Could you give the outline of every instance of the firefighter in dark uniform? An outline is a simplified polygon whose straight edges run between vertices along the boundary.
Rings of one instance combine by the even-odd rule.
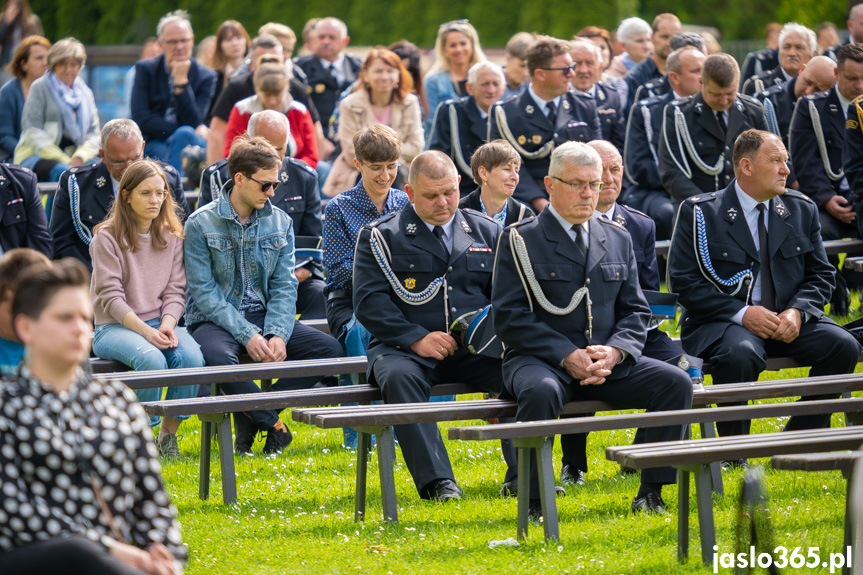
[[[597,46],[588,40],[581,38],[575,38],[570,42],[571,48],[570,52],[575,67],[571,83],[574,90],[578,93],[593,99],[595,103],[601,124],[602,138],[614,144],[622,153],[625,140],[625,121],[624,102],[625,96],[620,93],[617,88],[600,80],[602,72],[602,52]]]
[[[293,221],[295,235],[312,244],[307,245],[297,240],[297,261],[309,259],[302,257],[302,248],[317,248],[322,232],[321,205],[316,171],[303,162],[286,156],[286,140],[289,128],[285,115],[271,110],[258,112],[251,116],[247,131],[250,137],[262,137],[271,143],[282,157],[282,164],[279,174],[280,184],[270,202],[275,207],[281,209],[289,215]],[[295,272],[300,281],[297,298],[297,311],[303,319],[322,319],[326,317],[324,293],[324,271],[322,259],[316,258],[305,262]],[[213,200],[213,190],[220,190],[230,178],[226,158],[208,167],[202,174],[199,205],[203,206]]]
[[[500,351],[495,357],[473,354],[459,346],[449,330],[456,318],[490,305],[495,246],[500,232],[493,220],[473,210],[459,210],[458,174],[450,158],[438,151],[425,151],[413,160],[406,190],[412,202],[400,212],[387,215],[362,229],[358,238],[354,265],[353,298],[356,317],[372,336],[367,352],[369,382],[378,385],[386,404],[428,402],[431,385],[453,382],[467,382],[476,386],[478,391],[500,393],[502,382]],[[422,498],[443,501],[460,498],[463,494],[456,482],[440,432],[435,422],[394,426],[405,461]],[[507,479],[518,473],[512,457]]]
[[[15,248],[29,248],[40,252],[50,258],[53,252],[53,242],[37,185],[36,175],[30,170],[17,165],[2,163],[0,167],[0,236],[0,254]]]
[[[93,228],[105,219],[118,191],[120,178],[132,162],[144,157],[144,140],[139,128],[131,119],[117,119],[104,124],[101,133],[101,148],[99,152],[102,161],[96,164],[86,164],[66,170],[61,177],[55,197],[50,226],[54,241],[54,258],[75,257],[92,269],[89,246]],[[179,173],[170,165],[162,164],[175,204],[182,209],[181,220],[185,221],[188,211]]]
[[[632,107],[636,102],[665,94],[672,89],[668,76],[667,74],[639,85],[637,89],[629,94],[629,100],[630,114]],[[707,49],[703,38],[700,34],[689,32],[681,32],[674,35],[669,42],[672,53],[686,47],[694,47],[706,56]],[[667,60],[665,65],[669,66]]]
[[[744,83],[750,79],[761,75],[774,69],[778,66],[778,49],[765,48],[747,54],[743,62],[741,75],[741,79]]]
[[[665,107],[663,131],[659,146],[659,166],[662,183],[675,202],[679,203],[693,195],[724,189],[733,179],[732,150],[737,135],[750,128],[767,129],[761,105],[750,97],[738,94],[739,70],[736,61],[729,54],[719,53],[706,57],[702,71],[702,90],[693,96],[672,102]]]
[[[799,74],[803,66],[809,62],[812,57],[818,54],[817,37],[811,29],[793,22],[784,25],[779,35],[778,63],[775,68],[745,81],[742,92],[746,95],[752,96],[773,86],[784,84]]]
[[[435,112],[427,148],[443,152],[453,160],[461,177],[460,184],[461,197],[465,197],[475,189],[470,163],[473,153],[484,144],[488,135],[488,116],[491,106],[502,98],[506,87],[505,77],[500,67],[488,61],[484,61],[473,65],[468,71],[466,89],[469,96],[443,102]]]
[[[531,81],[522,95],[494,105],[490,113],[488,142],[500,138],[507,140],[519,152],[523,160],[519,183],[515,193],[516,199],[532,206],[535,212],[539,212],[549,203],[543,181],[548,169],[550,154],[556,146],[568,141],[586,142],[603,137],[594,100],[570,91],[570,80],[574,72],[568,42],[548,37],[541,37],[530,48],[526,57]]]
[[[851,191],[852,205],[854,212],[863,211],[863,95],[852,101],[847,111],[847,118],[845,126],[845,139],[843,145],[843,169]],[[856,222],[859,234],[863,236],[861,226],[863,219],[857,219]]]

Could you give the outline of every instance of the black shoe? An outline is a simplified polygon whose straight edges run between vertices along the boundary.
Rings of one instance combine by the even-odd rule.
[[[278,453],[287,448],[292,441],[292,434],[280,419],[272,429],[268,430],[263,452],[265,454],[271,454]]]
[[[638,469],[621,465],[620,468],[620,473],[624,475],[633,475],[639,473]]]
[[[453,479],[439,479],[426,486],[421,491],[421,497],[424,499],[434,500],[444,502],[452,500],[459,500],[465,495]]]
[[[241,412],[239,413],[234,413],[235,439],[235,454],[250,454],[252,450],[252,446],[258,431],[258,427],[247,414]]]
[[[529,505],[528,514],[528,518],[531,523],[538,525],[543,522],[543,518],[541,504],[541,500],[530,500]]]
[[[666,507],[665,503],[662,498],[660,492],[654,491],[648,491],[647,493],[641,496],[637,496],[633,501],[631,508],[633,512],[643,512],[663,515],[668,513]]]
[[[721,468],[727,471],[739,469],[748,470],[749,466],[748,461],[744,459],[738,460],[730,460],[721,462]]]
[[[516,477],[503,483],[499,494],[502,497],[517,497],[518,491],[518,478]],[[566,491],[563,487],[555,485],[554,489],[556,496],[566,496]]]
[[[560,477],[560,483],[567,485],[567,484],[574,485],[584,485],[585,483],[584,473],[580,470],[570,465],[566,464],[562,466]]]

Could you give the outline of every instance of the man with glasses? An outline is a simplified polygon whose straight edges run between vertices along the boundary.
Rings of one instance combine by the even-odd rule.
[[[195,212],[186,223],[184,249],[188,291],[185,319],[190,333],[199,343],[207,365],[236,365],[241,352],[245,350],[253,361],[259,362],[342,357],[341,345],[332,337],[295,321],[298,283],[295,273],[293,220],[283,211],[269,203],[280,183],[278,171],[283,161],[276,150],[266,139],[241,136],[233,143],[228,158],[228,167],[231,177],[215,200]],[[263,453],[275,453],[287,447],[293,438],[279,418],[279,410],[259,410],[235,414],[235,453],[249,453],[258,431],[267,432]],[[311,388],[320,378],[312,376],[292,379],[282,379],[270,387],[271,391]],[[251,393],[261,391],[252,380],[221,385],[224,394]],[[209,395],[211,386],[201,386],[201,395]]]
[[[140,127],[147,141],[145,151],[149,157],[165,161],[182,174],[182,151],[187,145],[206,147],[207,129],[204,122],[214,95],[217,74],[196,62],[192,55],[194,36],[188,14],[179,9],[162,17],[157,26],[158,42],[163,51],[161,55],[137,63],[131,101],[131,117]]]
[[[75,257],[92,269],[89,246],[93,228],[105,218],[118,193],[120,180],[131,163],[144,157],[145,142],[137,124],[130,119],[115,119],[106,123],[101,130],[100,156],[102,161],[95,164],[84,164],[64,172],[58,185],[51,216],[50,229],[54,239],[54,258]],[[163,168],[169,183],[175,204],[181,208],[183,219],[189,213],[178,171],[164,163]]]
[[[572,400],[607,400],[623,407],[662,411],[690,408],[693,385],[685,371],[666,363],[643,356],[650,311],[639,286],[638,266],[629,233],[618,223],[600,218],[592,219],[603,185],[603,163],[597,151],[584,143],[568,142],[558,147],[551,156],[548,176],[544,180],[551,205],[538,216],[506,227],[498,245],[492,298],[495,331],[507,347],[503,362],[504,396],[517,400],[516,421],[548,420],[557,418],[563,405]],[[664,513],[666,508],[661,496],[662,485],[676,483],[676,471],[671,467],[643,470],[641,487],[633,502],[631,510]],[[669,441],[683,439],[683,425],[645,429],[645,442]],[[530,515],[535,519],[541,514],[536,467],[531,461]]]
[[[532,206],[537,213],[543,210],[548,203],[548,197],[542,182],[548,171],[549,157],[556,146],[569,141],[586,142],[602,138],[599,118],[593,99],[570,91],[570,83],[574,70],[568,42],[542,35],[528,50],[526,58],[531,81],[528,87],[519,97],[494,104],[490,112],[488,141],[504,138],[522,155],[523,161],[515,198]]]

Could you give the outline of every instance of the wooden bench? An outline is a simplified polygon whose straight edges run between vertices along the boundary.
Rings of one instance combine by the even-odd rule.
[[[845,428],[795,431],[789,432],[660,443],[620,447],[607,447],[606,458],[634,468],[673,466],[679,470],[678,485],[678,559],[684,562],[688,556],[689,534],[689,474],[695,473],[698,522],[701,541],[701,559],[706,564],[712,564],[715,541],[715,532],[708,465],[716,461],[755,458],[786,454],[813,453],[835,450],[859,449],[863,441],[863,427],[854,426]],[[863,406],[863,399],[806,402],[814,405],[844,402],[850,405],[834,408],[848,410],[860,411]]]
[[[773,469],[811,472],[824,471],[840,471],[846,481],[846,503],[844,527],[843,551],[854,544],[855,535],[851,493],[853,482],[854,469],[861,456],[860,450],[850,452],[802,453],[787,455],[776,455],[771,458],[771,465]],[[842,573],[849,573],[848,565],[844,565]]]
[[[863,399],[839,399],[759,405],[716,407],[666,412],[640,413],[571,419],[451,428],[448,438],[463,440],[489,440],[512,439],[518,453],[519,469],[517,534],[520,539],[526,537],[528,526],[530,449],[535,449],[540,483],[540,498],[544,519],[545,537],[551,539],[559,539],[556,505],[554,499],[554,476],[552,458],[552,451],[555,435],[580,433],[637,427],[642,428],[675,425],[687,425],[739,420],[828,413],[843,411],[863,411]],[[756,456],[741,455],[740,457],[719,457],[706,462],[699,474],[699,485],[709,499],[715,479],[711,475],[711,464],[728,459],[737,459]],[[667,444],[655,443],[606,448],[606,454],[628,449],[641,450]],[[629,459],[616,458],[622,465],[638,469],[668,465],[677,467],[676,463],[638,464],[630,465]],[[714,437],[691,441],[694,451],[713,442],[728,441],[735,438],[718,438]],[[668,442],[668,445],[682,445],[682,442]],[[693,462],[684,458],[681,463],[689,464]],[[687,483],[681,479],[680,484]]]

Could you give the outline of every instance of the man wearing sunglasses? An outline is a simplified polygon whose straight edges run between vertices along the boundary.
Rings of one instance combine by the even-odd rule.
[[[298,282],[294,272],[294,237],[292,220],[284,211],[274,208],[270,201],[279,185],[280,154],[266,139],[241,137],[235,140],[228,157],[228,167],[231,177],[215,200],[195,212],[186,223],[184,254],[188,285],[188,294],[185,319],[190,333],[199,343],[207,365],[236,365],[243,350],[256,362],[341,357],[341,345],[329,335],[295,322]],[[249,453],[258,430],[267,432],[263,453],[275,453],[287,447],[292,439],[291,433],[280,420],[278,409],[235,414],[235,452]],[[320,378],[312,377],[279,380],[269,391],[300,389],[312,387]],[[260,392],[253,380],[221,385],[225,394]],[[209,395],[209,386],[202,386],[200,394]]]
[[[569,141],[585,142],[603,138],[594,99],[570,92],[570,82],[575,71],[568,42],[543,35],[527,52],[527,63],[530,76],[530,85],[520,96],[492,105],[489,117],[489,141],[504,138],[522,155],[523,161],[515,194],[517,200],[530,204],[538,214],[549,202],[542,179],[547,175],[551,152],[556,146]]]

